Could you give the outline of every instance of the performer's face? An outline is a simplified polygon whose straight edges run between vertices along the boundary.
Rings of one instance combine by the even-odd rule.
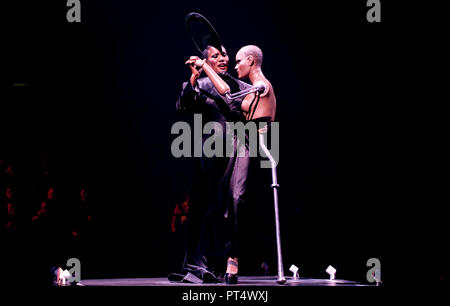
[[[209,65],[213,68],[216,73],[223,73],[227,72],[228,66],[229,58],[226,52],[225,48],[222,47],[222,53],[216,48],[211,46],[208,50],[208,54],[207,61]]]
[[[239,51],[236,55],[236,64],[235,68],[237,72],[239,80],[240,79],[242,79],[248,77],[250,70],[250,62],[243,52]]]

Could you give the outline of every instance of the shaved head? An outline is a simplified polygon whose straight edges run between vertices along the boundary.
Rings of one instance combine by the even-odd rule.
[[[250,56],[252,56],[257,66],[261,66],[263,61],[263,54],[260,48],[254,45],[248,45],[241,48],[238,53],[240,53],[244,55],[245,57]]]

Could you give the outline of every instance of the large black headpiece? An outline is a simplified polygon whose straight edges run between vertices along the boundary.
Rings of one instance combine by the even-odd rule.
[[[186,28],[192,39],[196,47],[199,51],[201,55],[203,51],[208,46],[212,46],[216,48],[220,51],[222,51],[222,45],[220,41],[219,37],[216,31],[209,21],[202,15],[196,12],[192,12],[186,15],[185,22]]]

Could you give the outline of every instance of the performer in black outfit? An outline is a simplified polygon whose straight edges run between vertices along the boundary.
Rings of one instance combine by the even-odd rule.
[[[182,275],[173,274],[169,275],[169,280],[191,282],[218,282],[215,272],[223,270],[224,256],[226,256],[225,241],[227,239],[226,226],[227,207],[226,196],[233,184],[239,183],[231,180],[235,166],[234,157],[226,157],[225,151],[222,157],[207,157],[203,154],[198,158],[194,158],[195,168],[191,197],[191,203],[187,220],[188,237]],[[222,138],[226,139],[226,122],[245,121],[241,109],[242,99],[229,100],[219,94],[208,77],[199,78],[201,70],[193,65],[189,65],[192,73],[190,80],[183,84],[182,92],[176,104],[177,110],[182,113],[189,114],[197,113],[202,114],[202,122],[208,122],[213,121],[219,123],[222,128]],[[204,59],[230,88],[232,92],[240,91],[251,86],[234,78],[227,73],[229,58],[222,46],[220,51],[216,47],[208,46],[203,53]],[[203,135],[202,146],[204,142],[211,135]]]

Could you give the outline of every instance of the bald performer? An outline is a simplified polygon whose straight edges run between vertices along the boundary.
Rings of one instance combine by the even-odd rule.
[[[239,79],[243,79],[247,78],[251,81],[252,85],[262,84],[266,88],[264,92],[259,95],[259,102],[256,106],[254,100],[258,98],[258,93],[255,93],[247,95],[241,105],[241,108],[245,115],[247,120],[251,120],[266,117],[270,117],[270,121],[274,121],[276,108],[276,98],[271,84],[265,77],[262,71],[261,67],[263,60],[263,53],[259,47],[253,45],[249,45],[240,49],[236,55],[236,64],[235,68]]]

